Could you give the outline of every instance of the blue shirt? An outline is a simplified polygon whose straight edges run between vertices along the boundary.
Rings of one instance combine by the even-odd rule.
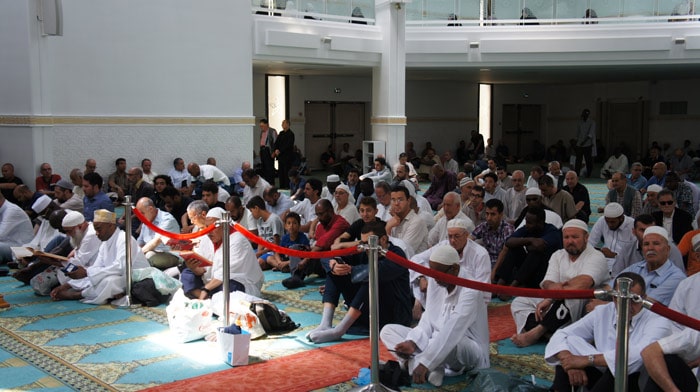
[[[110,211],[114,212],[114,206],[111,200],[104,192],[100,191],[94,197],[90,198],[88,196],[84,196],[83,201],[84,205],[83,214],[87,222],[92,222],[94,218],[94,211],[101,209],[106,209]]]
[[[664,305],[668,306],[674,294],[677,287],[682,280],[686,278],[685,273],[668,260],[660,267],[653,271],[649,271],[646,265],[646,261],[642,261],[631,265],[621,272],[633,272],[638,274],[644,278],[646,285],[646,294]]]
[[[288,233],[283,235],[280,241],[280,246],[287,248],[289,248],[293,245],[303,245],[310,246],[309,240],[305,233],[299,231],[296,241],[292,241]]]
[[[632,180],[631,178],[631,174],[630,174],[628,175],[627,176],[628,180],[628,184],[632,187],[638,190],[645,189],[647,186],[647,179],[643,176],[640,175],[636,180]]]

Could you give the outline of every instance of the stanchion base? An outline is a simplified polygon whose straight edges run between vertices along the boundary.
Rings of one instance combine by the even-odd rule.
[[[133,304],[128,296],[126,296],[119,299],[113,301],[109,304],[114,308],[137,308],[142,306],[139,304]]]
[[[357,387],[350,389],[351,392],[358,392],[363,391],[370,392],[368,391],[389,392],[395,392],[395,390],[393,390],[387,387],[380,383],[373,383],[365,386]]]

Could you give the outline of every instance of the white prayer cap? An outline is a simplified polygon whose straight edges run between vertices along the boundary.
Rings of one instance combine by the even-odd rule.
[[[77,226],[81,224],[85,221],[83,214],[79,213],[80,212],[70,210],[66,210],[66,214],[62,221],[62,227],[73,227]]]
[[[408,180],[402,180],[399,185],[403,186],[404,187],[408,190],[409,194],[412,198],[416,198],[415,186]]]
[[[665,228],[664,228],[660,226],[649,226],[644,232],[644,237],[651,234],[656,234],[661,236],[668,242],[669,240],[668,233]]]
[[[447,222],[447,229],[454,228],[460,228],[469,231],[470,233],[474,231],[475,230],[475,226],[473,222],[470,218],[467,217],[466,219],[462,218],[456,218],[452,219]]]
[[[443,265],[449,265],[459,264],[460,258],[456,250],[452,246],[446,245],[442,245],[434,248],[431,253],[429,260]]]
[[[700,251],[700,233],[695,235],[693,235],[691,243],[692,241],[693,250],[697,252]]]
[[[468,177],[465,177],[461,179],[459,185],[460,188],[466,185],[471,182],[475,182],[474,181],[472,178]]]
[[[211,209],[210,209],[205,217],[210,218],[222,219],[223,215],[226,211],[223,209],[219,207],[215,207]]]
[[[349,194],[350,194],[350,192],[349,187],[345,184],[340,184],[336,187],[336,191],[338,190],[342,190]]]
[[[46,195],[43,195],[36,199],[36,201],[32,204],[31,208],[34,212],[38,214],[48,207],[51,202],[51,198]]]
[[[105,209],[99,209],[94,212],[94,217],[93,222],[96,223],[107,223],[116,224],[116,215],[115,213]]]
[[[647,187],[647,192],[653,192],[657,193],[661,191],[663,189],[660,185],[656,184],[652,184]]]
[[[617,218],[623,215],[624,215],[624,209],[621,204],[614,202],[612,202],[605,206],[604,211],[604,217],[607,218]]]
[[[340,182],[340,179],[338,175],[337,174],[327,175],[326,181],[327,183],[336,182]]]
[[[541,190],[537,187],[528,187],[526,191],[526,196],[534,195],[538,196],[542,196]]]
[[[587,224],[583,221],[579,219],[572,219],[568,221],[563,225],[562,230],[564,229],[571,228],[578,228],[586,232],[588,232],[588,228]]]

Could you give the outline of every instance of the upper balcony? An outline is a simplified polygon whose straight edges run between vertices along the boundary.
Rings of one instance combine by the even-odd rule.
[[[695,11],[695,0],[409,0],[403,5],[406,15],[406,68],[455,68],[585,66],[617,65],[700,64],[700,17]],[[252,0],[256,41],[253,58],[321,64],[372,66],[380,61],[382,35],[384,27],[375,23],[375,0],[278,0]]]

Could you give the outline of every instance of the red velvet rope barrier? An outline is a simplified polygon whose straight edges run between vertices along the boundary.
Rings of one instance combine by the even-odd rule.
[[[303,251],[282,247],[273,243],[268,242],[255,235],[243,227],[236,223],[234,226],[237,231],[244,235],[248,239],[273,251],[291,256],[294,256],[304,258],[327,258],[347,256],[360,253],[356,247],[353,247],[339,250],[331,251],[312,252],[308,251]]]
[[[437,271],[412,262],[392,252],[387,252],[386,258],[404,267],[418,272],[424,275],[432,277],[448,283],[466,287],[477,290],[513,296],[520,296],[538,298],[565,299],[586,299],[594,297],[593,290],[546,290],[505,286],[489,284],[465,279]]]
[[[137,218],[144,224],[152,230],[157,233],[167,237],[179,240],[188,240],[200,237],[205,235],[209,233],[215,229],[217,225],[213,224],[203,229],[193,233],[182,234],[178,233],[174,233],[161,229],[154,225],[142,214],[135,208],[132,208],[132,211]]]
[[[700,320],[695,319],[684,314],[676,311],[665,306],[659,303],[655,303],[651,306],[650,310],[662,316],[696,330],[700,331]]]

